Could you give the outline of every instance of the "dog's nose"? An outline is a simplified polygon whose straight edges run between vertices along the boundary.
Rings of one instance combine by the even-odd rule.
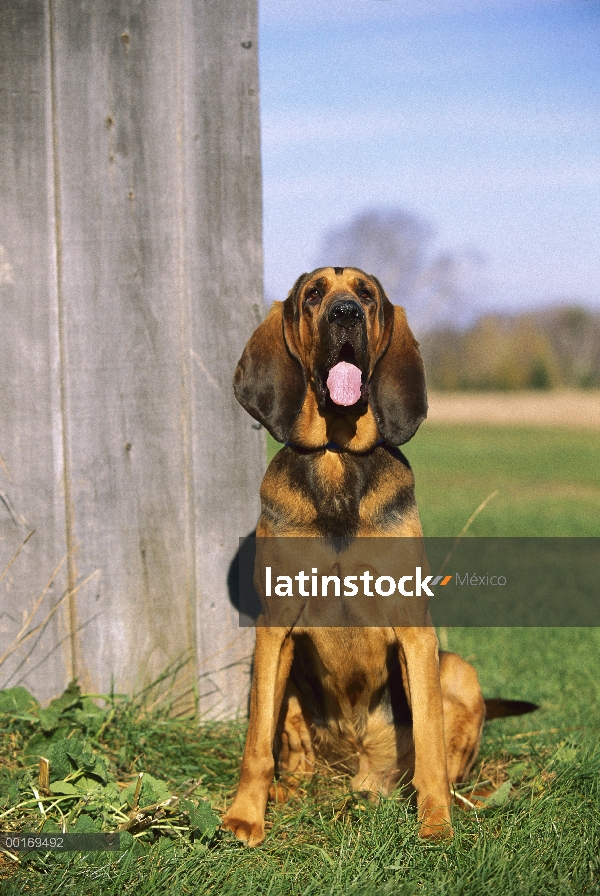
[[[364,312],[360,305],[355,301],[351,299],[341,299],[333,304],[330,309],[328,315],[328,319],[329,323],[336,323],[344,328],[349,329],[363,322],[364,320]]]

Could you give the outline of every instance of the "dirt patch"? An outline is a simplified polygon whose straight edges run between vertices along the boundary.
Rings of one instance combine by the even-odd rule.
[[[600,391],[559,391],[553,392],[473,393],[430,393],[428,420],[435,423],[452,424],[475,424],[562,427],[600,430]]]

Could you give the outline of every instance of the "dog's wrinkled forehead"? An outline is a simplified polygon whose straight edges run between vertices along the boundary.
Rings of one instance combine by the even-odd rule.
[[[310,273],[304,275],[297,291],[297,298],[301,306],[318,304],[330,297],[339,294],[351,294],[363,302],[377,302],[380,292],[376,280],[357,268],[345,267],[327,267],[318,269]]]

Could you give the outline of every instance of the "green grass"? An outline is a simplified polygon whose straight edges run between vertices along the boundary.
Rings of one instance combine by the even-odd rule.
[[[482,426],[440,426],[426,422],[404,450],[415,473],[417,499],[425,534],[429,536],[456,535],[473,511],[494,489],[500,491],[471,526],[470,534],[481,536],[600,536],[600,454],[598,432],[555,429],[486,427]]]
[[[486,726],[475,774],[495,785],[511,780],[510,795],[501,806],[455,813],[455,840],[444,844],[423,843],[415,835],[415,814],[405,800],[395,795],[375,807],[354,798],[345,779],[316,778],[303,794],[286,805],[267,809],[269,833],[264,846],[250,851],[225,833],[218,833],[207,848],[180,847],[162,839],[142,852],[37,859],[0,882],[0,893],[10,896],[23,893],[155,894],[287,894],[493,894],[600,894],[600,758],[598,708],[600,693],[600,629],[448,629],[442,634],[449,645],[476,665],[485,695],[530,699],[542,705],[534,715],[491,722]],[[405,450],[415,472],[420,511],[426,535],[455,535],[485,497],[498,488],[500,494],[479,514],[470,535],[599,536],[600,460],[596,434],[558,430],[445,427],[426,424]],[[119,764],[120,775],[145,770],[179,788],[192,776],[202,776],[202,793],[220,813],[235,789],[244,734],[243,723],[201,725],[126,711],[103,731],[101,746],[109,762]],[[6,762],[17,763],[27,726],[22,721],[0,744]]]

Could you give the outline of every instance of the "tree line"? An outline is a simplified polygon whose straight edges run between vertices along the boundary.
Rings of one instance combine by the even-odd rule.
[[[443,390],[497,390],[575,388],[600,388],[600,314],[576,305],[558,305],[531,312],[513,315],[485,314],[468,328],[460,329],[448,325],[430,330],[421,340],[421,350],[424,358],[429,388]]]

